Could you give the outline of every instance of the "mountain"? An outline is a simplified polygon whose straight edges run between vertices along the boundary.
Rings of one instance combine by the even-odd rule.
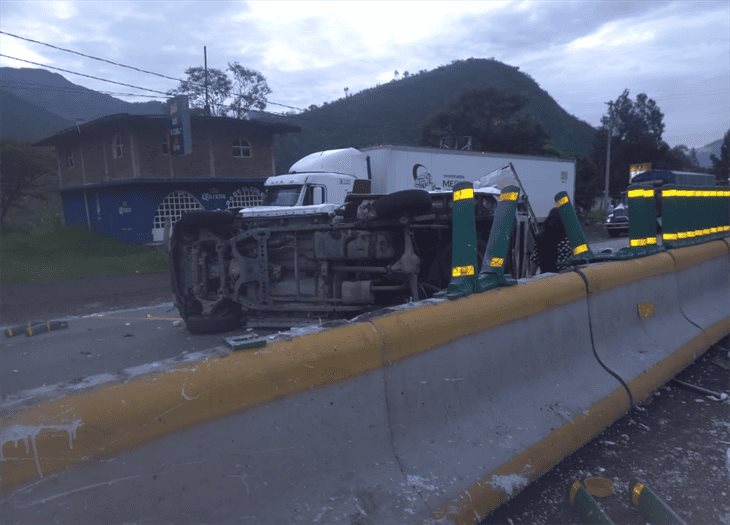
[[[275,150],[277,166],[283,171],[299,158],[314,151],[350,146],[361,147],[379,144],[417,145],[421,128],[431,115],[444,110],[466,90],[487,87],[491,87],[522,95],[527,101],[523,112],[534,117],[550,137],[550,144],[563,156],[576,157],[589,156],[595,131],[590,125],[569,114],[528,75],[513,67],[491,59],[467,59],[429,71],[423,71],[346,97],[296,115],[273,117],[302,127],[302,133],[288,135],[279,139]]]
[[[34,142],[52,134],[61,129],[67,128],[75,123],[32,104],[6,91],[0,89],[0,138],[9,138],[24,142]]]
[[[40,138],[80,121],[88,121],[107,115],[118,113],[143,114],[162,113],[163,103],[155,101],[140,103],[131,103],[113,97],[72,83],[59,74],[40,69],[1,67],[0,72],[0,89],[14,98],[2,97],[2,115],[4,135],[12,134],[16,126],[23,127],[25,136]],[[21,108],[28,107],[18,102],[18,99],[45,112],[45,118],[40,122],[24,117]],[[54,119],[48,118],[48,114],[59,117],[54,130],[47,125]],[[32,110],[33,115],[40,115],[37,110]],[[25,140],[19,136],[11,138]]]
[[[711,160],[711,155],[715,155],[718,159],[720,156],[723,139],[719,139],[695,150],[697,159],[700,167],[706,168],[710,168],[714,165]]]

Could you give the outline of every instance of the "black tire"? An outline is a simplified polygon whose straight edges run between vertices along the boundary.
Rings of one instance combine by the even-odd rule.
[[[415,215],[427,213],[431,210],[432,201],[429,193],[423,190],[413,189],[395,192],[385,195],[377,200],[374,205],[374,210],[378,219],[385,219],[394,218],[403,215]]]
[[[216,305],[210,315],[202,315],[199,301],[193,301],[185,303],[183,317],[189,332],[195,334],[211,334],[229,331],[237,328],[241,326],[243,318],[241,306],[235,303],[228,301],[224,301]]]
[[[185,319],[186,329],[192,334],[200,335],[220,333],[230,331],[236,329],[241,325],[241,318],[230,314],[226,314],[221,316],[208,317],[202,316],[190,316]]]

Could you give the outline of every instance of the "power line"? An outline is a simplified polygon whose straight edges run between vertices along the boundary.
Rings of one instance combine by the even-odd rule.
[[[103,58],[98,57],[37,40],[25,37],[4,31],[0,30],[0,34],[6,35],[15,38],[65,52],[117,66],[167,79],[191,84],[186,80],[177,77],[173,77],[159,73]],[[304,109],[284,104],[271,101],[267,101],[267,103],[273,105],[299,111],[305,111]]]
[[[184,82],[182,79],[173,77],[132,66],[106,59],[90,55],[44,42],[24,37],[4,31],[0,30],[0,34],[6,35],[11,37],[41,45],[87,58],[129,69],[167,79]]]
[[[163,95],[168,96],[168,94],[164,92],[156,90],[133,85],[86,74],[80,73],[73,71],[43,64],[7,55],[0,53],[0,57],[6,58],[46,68],[60,71],[76,75],[101,81],[133,88],[160,94]]]
[[[169,98],[158,95],[151,95],[101,90],[102,91],[92,90],[81,86],[77,87],[63,86],[56,86],[49,84],[38,83],[23,81],[4,79],[0,77],[0,86],[9,89],[16,87],[22,89],[29,89],[51,91],[64,92],[74,94],[79,94],[100,93],[110,95],[133,97],[138,97],[154,99],[164,99]]]

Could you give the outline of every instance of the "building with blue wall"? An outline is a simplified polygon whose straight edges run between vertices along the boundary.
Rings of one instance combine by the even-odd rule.
[[[268,176],[276,174],[272,145],[275,134],[300,131],[294,126],[267,122],[217,117],[192,117],[192,154],[178,157],[170,154],[169,120],[165,115],[135,115],[122,114],[105,117],[64,130],[36,144],[56,146],[60,188],[66,225],[78,225],[137,244],[161,242],[184,212],[201,209],[214,210],[253,206],[260,202],[263,183]]]

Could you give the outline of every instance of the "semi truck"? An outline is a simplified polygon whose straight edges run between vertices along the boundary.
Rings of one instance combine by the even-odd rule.
[[[514,183],[521,187],[524,196],[519,205],[508,271],[521,278],[534,274],[535,266],[529,259],[538,225],[548,214],[557,191],[566,190],[572,198],[575,176],[575,162],[565,159],[477,153],[410,147],[381,146],[361,149],[349,148],[312,153],[293,164],[287,173],[266,179],[263,205],[234,211],[192,212],[183,216],[174,227],[170,243],[171,276],[176,305],[190,332],[199,333],[219,332],[239,327],[294,327],[336,318],[351,317],[379,307],[427,298],[447,286],[451,276],[451,201],[453,185],[461,181],[474,182],[479,256],[483,255],[501,188]]]

